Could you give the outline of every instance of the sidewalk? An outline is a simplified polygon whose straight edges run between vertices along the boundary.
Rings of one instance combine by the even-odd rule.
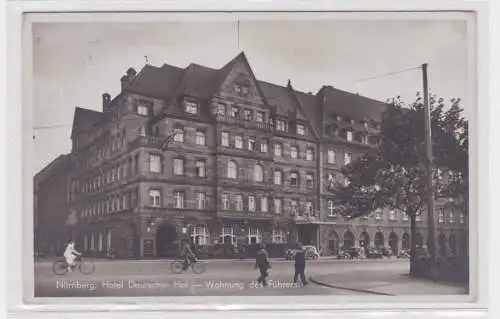
[[[340,273],[335,273],[327,275],[321,275],[310,277],[311,281],[317,284],[334,288],[380,295],[448,295],[467,294],[466,288],[457,284],[449,283],[440,283],[426,280],[410,278],[407,274],[365,271],[364,269],[358,271],[354,271],[348,275]]]

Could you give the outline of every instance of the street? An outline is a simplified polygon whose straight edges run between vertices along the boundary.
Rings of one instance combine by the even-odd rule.
[[[202,274],[194,274],[189,270],[183,274],[173,274],[170,270],[170,261],[156,260],[132,261],[116,260],[112,261],[98,260],[94,262],[96,267],[94,274],[90,275],[81,274],[78,270],[61,276],[55,275],[52,271],[52,262],[48,261],[35,263],[35,297],[131,296],[176,296],[199,295],[205,296],[256,295],[358,295],[367,293],[345,289],[337,289],[316,284],[311,281],[309,285],[293,284],[293,262],[282,260],[271,260],[272,268],[269,275],[269,287],[262,287],[255,282],[258,277],[258,270],[254,270],[254,260],[222,260],[206,261],[206,271]],[[334,275],[341,276],[345,281],[361,272],[367,272],[376,274],[372,280],[377,281],[376,275],[392,274],[403,274],[408,272],[408,260],[393,259],[352,261],[348,260],[323,259],[318,261],[308,261],[306,273],[307,277]]]

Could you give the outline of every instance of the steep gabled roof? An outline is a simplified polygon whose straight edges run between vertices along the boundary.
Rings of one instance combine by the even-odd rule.
[[[317,94],[323,97],[324,108],[326,112],[331,111],[341,115],[348,116],[354,119],[369,119],[379,121],[383,112],[387,109],[387,104],[379,101],[355,94],[337,89],[330,86],[324,86]]]
[[[72,131],[71,136],[72,137],[77,134],[89,129],[102,118],[103,114],[102,112],[86,109],[80,107],[76,107],[74,115]]]
[[[55,174],[66,167],[69,163],[69,154],[64,154],[60,155],[47,165],[34,176],[34,184],[36,185],[42,182],[51,176]]]
[[[277,108],[277,114],[287,116],[291,113],[295,113],[297,110],[297,106],[293,100],[293,99],[288,88],[274,84],[262,81],[258,81],[258,85],[260,86],[265,97],[269,105]]]
[[[146,64],[138,74],[134,78],[132,82],[127,85],[126,90],[144,95],[169,100],[178,87],[185,70],[177,67],[166,64],[159,68]]]

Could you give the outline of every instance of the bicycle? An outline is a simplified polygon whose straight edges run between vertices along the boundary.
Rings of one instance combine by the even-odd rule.
[[[82,274],[89,275],[95,272],[95,265],[92,261],[88,260],[84,260],[81,256],[77,256],[75,260],[75,264],[72,268],[72,269],[77,268]],[[68,264],[65,259],[61,259],[63,260],[56,260],[53,264],[53,268],[52,266],[53,272],[57,275],[65,275],[68,271]]]
[[[171,269],[172,273],[176,274],[180,274],[185,271],[190,267],[191,268],[193,273],[198,274],[199,274],[203,273],[206,269],[206,265],[204,262],[200,261],[196,258],[192,258],[194,259],[191,259],[188,267],[184,267],[185,263],[185,259],[178,259],[171,262]]]

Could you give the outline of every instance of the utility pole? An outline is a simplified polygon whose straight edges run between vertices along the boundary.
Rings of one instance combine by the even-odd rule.
[[[431,122],[431,118],[429,102],[428,80],[427,75],[427,70],[428,64],[426,63],[422,65],[423,77],[424,113],[425,121],[425,139],[427,166],[427,201],[428,223],[428,241],[430,258],[432,269],[435,269],[436,255],[435,229],[434,206],[433,172],[433,156],[432,143]]]

